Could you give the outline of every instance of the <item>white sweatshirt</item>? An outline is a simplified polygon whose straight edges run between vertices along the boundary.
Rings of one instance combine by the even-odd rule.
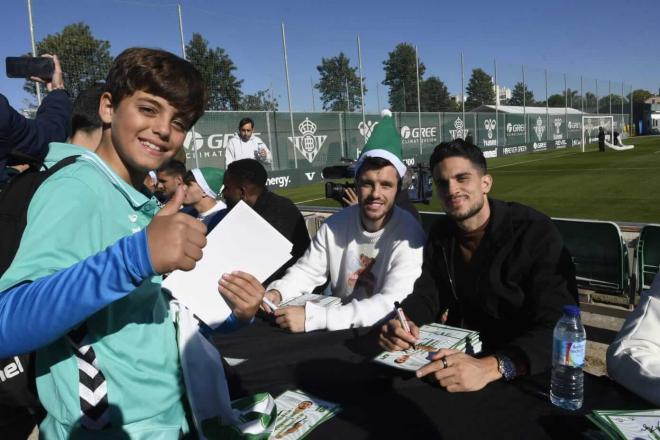
[[[272,162],[272,154],[270,150],[266,145],[259,137],[252,135],[250,139],[246,142],[242,141],[241,137],[236,133],[233,137],[228,140],[226,147],[225,169],[231,162],[242,159],[256,159],[264,163],[269,164]],[[262,158],[259,154],[259,149],[265,149],[267,153],[265,158]]]
[[[395,206],[392,216],[384,228],[374,233],[364,231],[360,219],[360,207],[356,205],[346,208],[330,217],[319,229],[306,252],[286,273],[282,279],[273,282],[267,288],[279,290],[283,301],[311,292],[314,288],[324,283],[329,275],[332,294],[342,298],[342,305],[326,308],[307,302],[305,308],[305,332],[321,329],[336,330],[373,325],[394,310],[394,301],[401,301],[412,292],[413,284],[421,273],[425,234],[420,224],[410,213]]]
[[[660,276],[656,276],[649,291],[643,293],[640,302],[633,312],[629,315],[614,341],[607,350],[607,368],[609,376],[627,388],[655,405],[660,405]]]

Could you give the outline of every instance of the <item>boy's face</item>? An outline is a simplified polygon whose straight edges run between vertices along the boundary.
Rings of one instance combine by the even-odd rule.
[[[187,184],[186,183],[187,188],[186,193],[183,204],[187,206],[197,203],[203,199],[206,195],[201,188],[196,182],[193,181]]]
[[[111,132],[112,142],[118,155],[129,174],[146,172],[158,168],[173,157],[182,146],[187,129],[184,117],[164,98],[142,91],[136,91],[133,95],[124,97],[116,108],[108,104],[111,97],[106,93],[102,98],[101,109],[100,113],[104,123],[111,123]]]

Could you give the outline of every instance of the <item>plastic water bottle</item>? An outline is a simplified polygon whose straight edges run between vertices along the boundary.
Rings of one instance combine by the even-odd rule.
[[[552,403],[560,407],[570,410],[578,410],[583,404],[583,371],[586,349],[586,332],[581,322],[579,307],[566,305],[564,309],[564,314],[560,319],[555,327],[553,335],[554,336],[550,398]]]

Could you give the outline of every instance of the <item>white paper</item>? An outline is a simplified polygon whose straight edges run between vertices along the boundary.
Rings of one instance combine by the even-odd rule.
[[[278,412],[273,431],[269,438],[273,440],[277,439],[292,440],[303,438],[312,430],[321,423],[332,417],[340,410],[340,406],[336,404],[316,398],[296,389],[295,391],[287,391],[275,399],[275,404]]]
[[[383,352],[374,359],[376,362],[391,366],[402,370],[415,371],[422,367],[430,362],[429,356],[443,348],[453,348],[461,351],[465,351],[468,338],[475,354],[481,352],[481,342],[478,332],[463,329],[436,323],[433,323],[420,327],[419,343],[415,345],[417,349],[411,348],[403,351]]]
[[[283,307],[305,306],[306,302],[311,302],[318,306],[329,308],[330,307],[338,305],[341,305],[341,298],[332,296],[318,294],[308,293],[297,297],[295,297],[279,305],[279,307],[285,308]]]
[[[207,244],[203,250],[203,257],[192,271],[176,271],[163,281],[163,287],[167,289],[202,321],[212,328],[219,326],[231,313],[231,309],[218,290],[218,282],[223,274],[238,270],[251,274],[261,282],[265,280],[291,258],[292,244],[265,220],[244,202],[240,201],[211,232],[207,237]]]

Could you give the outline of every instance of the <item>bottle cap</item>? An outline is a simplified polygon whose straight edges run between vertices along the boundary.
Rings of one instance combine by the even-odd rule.
[[[563,308],[564,313],[569,316],[574,317],[579,316],[580,314],[580,310],[578,306],[572,305],[565,305]]]

